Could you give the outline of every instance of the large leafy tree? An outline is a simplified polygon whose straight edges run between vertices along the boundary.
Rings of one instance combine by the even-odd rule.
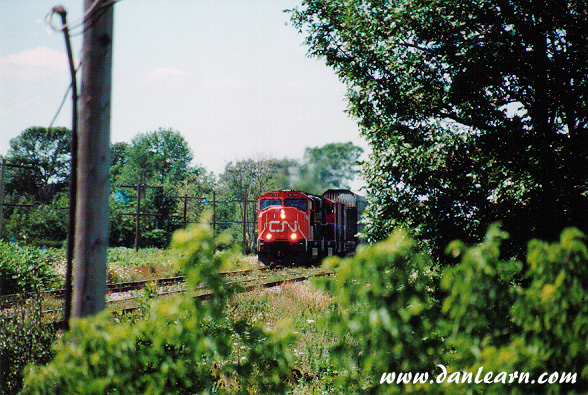
[[[459,237],[466,240],[478,237],[490,222],[501,219],[517,246],[532,237],[551,239],[565,226],[574,225],[588,231],[587,167],[584,162],[588,152],[586,131],[588,119],[588,22],[586,1],[556,0],[304,0],[302,6],[292,12],[292,21],[306,36],[311,55],[323,58],[347,85],[350,111],[357,118],[374,151],[365,172],[371,197],[369,237],[380,240],[396,225],[406,225],[437,248],[444,248],[449,238]]]
[[[110,241],[112,245],[132,246],[135,236],[135,219],[128,214],[136,211],[137,183],[141,183],[141,232],[140,246],[165,246],[169,244],[172,232],[182,224],[176,217],[179,201],[177,197],[179,192],[178,188],[192,176],[196,176],[205,170],[192,167],[193,154],[186,140],[177,130],[160,128],[156,131],[138,134],[128,143],[116,143],[111,146],[111,180],[113,188],[113,201],[111,202]]]
[[[194,157],[192,152],[183,136],[179,132],[172,129],[160,129],[156,131],[137,134],[128,145],[122,144],[114,145],[116,164],[122,164],[123,168],[120,172],[119,181],[128,182],[138,182],[142,178],[144,182],[162,185],[167,182],[172,183],[178,183],[185,179],[191,171],[191,162]]]
[[[273,172],[271,178],[270,184],[272,188],[285,190],[290,189],[295,189],[294,185],[298,180],[300,173],[300,169],[301,165],[299,160],[286,158],[273,160]]]
[[[46,128],[42,127],[32,127],[25,130],[18,136],[10,141],[10,148],[7,154],[7,163],[26,167],[11,168],[7,178],[6,193],[31,196],[34,200],[46,203],[50,202],[55,192],[67,185],[70,168],[70,137],[71,133],[68,129],[61,127]]]
[[[362,148],[354,145],[350,142],[345,143],[333,143],[327,144],[321,147],[306,147],[302,165],[299,170],[299,180],[295,188],[313,193],[322,194],[327,188],[349,188],[358,171],[358,160],[363,152]]]

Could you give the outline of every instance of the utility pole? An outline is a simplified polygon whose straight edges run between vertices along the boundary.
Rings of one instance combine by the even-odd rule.
[[[62,29],[64,34],[70,69],[70,74],[72,82],[72,125],[70,146],[71,162],[70,176],[68,213],[67,236],[66,261],[65,286],[64,315],[64,320],[66,324],[66,329],[69,329],[69,321],[71,316],[72,298],[72,286],[75,234],[75,219],[77,199],[76,197],[77,189],[78,122],[78,93],[76,72],[73,59],[73,54],[70,40],[69,29],[67,23],[67,13],[63,6],[55,6],[52,11],[59,14],[62,19]]]
[[[78,144],[78,168],[76,226],[76,236],[74,258],[74,269],[75,277],[73,299],[73,317],[81,317],[95,314],[105,308],[106,282],[106,268],[108,241],[108,211],[110,148],[110,121],[111,75],[113,28],[113,2],[106,0],[84,0],[84,10],[85,14],[82,59],[82,74],[80,128]]]

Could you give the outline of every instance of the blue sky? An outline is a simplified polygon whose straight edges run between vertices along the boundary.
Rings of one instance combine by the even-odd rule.
[[[367,149],[356,124],[345,112],[345,87],[322,61],[306,56],[307,48],[302,45],[304,38],[288,21],[290,16],[282,11],[299,5],[296,0],[122,0],[115,5],[111,127],[111,142],[128,141],[136,134],[171,127],[185,137],[194,153],[195,162],[218,174],[228,162],[248,158],[301,158],[305,147],[321,146],[331,142],[352,142]],[[0,0],[0,13],[4,16],[0,28],[0,154],[5,154],[10,140],[30,126],[49,126],[69,85],[69,78],[63,34],[47,34],[44,18],[55,4],[62,4],[68,12],[68,20],[73,22],[82,16],[83,0],[30,0],[24,1]],[[54,126],[71,127],[71,103],[69,97]],[[74,29],[74,55],[79,59],[81,48],[81,28]],[[60,25],[60,17],[54,16],[54,25]]]

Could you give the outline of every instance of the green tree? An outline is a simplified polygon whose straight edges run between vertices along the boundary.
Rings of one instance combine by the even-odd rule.
[[[177,191],[179,197],[187,197],[187,201],[185,201],[186,198],[177,200],[177,211],[183,213],[184,207],[186,203],[186,212],[187,222],[192,223],[199,222],[206,211],[212,209],[211,205],[213,197],[213,193],[216,190],[218,182],[215,176],[212,172],[207,172],[203,167],[191,174],[178,186]]]
[[[191,162],[194,156],[185,139],[179,132],[172,129],[160,129],[156,131],[138,134],[131,140],[131,144],[125,147],[117,145],[115,153],[125,150],[126,160],[119,155],[113,158],[124,165],[118,182],[135,183],[142,177],[146,183],[158,185],[181,182],[191,171]]]
[[[372,221],[367,230],[372,239],[382,239],[395,225],[404,224],[416,229],[416,233],[441,250],[453,236],[469,240],[480,236],[487,225],[497,218],[501,218],[515,245],[522,246],[531,236],[553,239],[564,226],[576,225],[585,231],[588,227],[587,168],[582,162],[587,152],[586,128],[588,120],[587,90],[588,34],[587,3],[575,1],[393,0],[305,0],[302,6],[292,12],[292,21],[306,36],[311,55],[325,59],[347,85],[350,111],[356,117],[373,150],[366,176],[372,203],[369,213]]]
[[[114,143],[111,148],[111,181],[113,188],[113,198],[111,202],[110,245],[133,246],[135,237],[135,219],[127,214],[136,212],[137,191],[129,188],[139,183],[159,188],[141,188],[141,213],[146,215],[141,216],[140,233],[141,231],[140,246],[148,246],[165,247],[170,243],[172,232],[182,225],[176,218],[178,206],[178,187],[190,177],[203,173],[204,169],[192,167],[193,154],[186,140],[177,130],[160,128],[156,131],[138,134],[128,143]]]
[[[66,212],[59,209],[67,207],[67,188],[69,183],[70,161],[70,131],[64,127],[55,128],[31,127],[22,132],[19,136],[10,141],[10,148],[6,157],[7,164],[20,166],[18,167],[7,166],[6,172],[4,203],[33,206],[34,207],[12,206],[4,206],[2,237],[7,238],[11,235],[28,244],[60,246],[66,237]]]
[[[273,181],[273,176],[276,169],[276,161],[272,159],[248,159],[235,162],[231,162],[226,165],[225,171],[220,178],[223,194],[227,200],[234,200],[235,208],[230,218],[226,218],[227,221],[236,221],[245,222],[245,226],[241,225],[237,227],[233,227],[233,235],[238,240],[242,240],[243,247],[248,251],[251,247],[256,239],[257,231],[257,211],[255,203],[247,203],[256,201],[260,195],[276,187]],[[239,231],[241,237],[236,237]]]
[[[274,160],[274,169],[273,173],[271,177],[271,185],[276,189],[286,190],[289,189],[294,189],[294,184],[296,183],[300,173],[300,167],[301,165],[299,161],[294,159],[282,158],[284,159]]]
[[[295,185],[295,189],[300,189],[310,193],[321,194],[328,188],[349,188],[349,183],[353,181],[358,171],[358,160],[363,152],[362,148],[354,145],[350,142],[345,143],[333,143],[327,144],[322,147],[312,147],[306,148],[303,160],[303,164],[300,166],[299,179]]]
[[[111,180],[111,184],[115,184],[120,179],[125,167],[128,163],[128,159],[127,155],[129,148],[129,144],[124,142],[118,142],[111,145],[111,164],[110,168]]]
[[[10,148],[6,157],[8,164],[27,166],[29,168],[11,168],[7,175],[6,194],[30,195],[37,201],[49,203],[55,193],[67,185],[70,168],[70,137],[71,133],[68,129],[61,127],[48,128],[40,127],[32,127],[25,130],[18,136],[10,141]]]

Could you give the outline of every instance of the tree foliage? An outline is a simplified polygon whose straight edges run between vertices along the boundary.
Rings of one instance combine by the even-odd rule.
[[[71,133],[68,129],[61,127],[48,128],[40,127],[32,127],[25,130],[18,136],[10,141],[10,148],[6,157],[8,164],[24,166],[28,168],[10,168],[6,182],[6,193],[10,194],[34,196],[37,201],[50,202],[55,192],[67,185],[70,167],[70,137]]]
[[[138,134],[132,139],[130,144],[121,144],[115,145],[112,160],[115,165],[123,166],[119,181],[134,183],[139,181],[158,185],[162,185],[167,182],[172,183],[180,183],[191,171],[191,162],[194,158],[186,140],[179,132],[172,129],[160,129],[156,131]],[[124,158],[121,153],[124,152]]]
[[[6,157],[6,169],[4,191],[4,204],[1,235],[5,240],[10,237],[25,241],[30,244],[60,246],[66,236],[66,223],[67,217],[61,209],[67,207],[67,190],[69,183],[70,161],[70,140],[71,132],[65,128],[32,127],[25,130],[17,137],[10,140],[10,148]]]
[[[460,262],[437,273],[429,256],[420,253],[414,241],[403,231],[398,230],[385,240],[358,251],[355,257],[329,259],[324,264],[335,271],[335,276],[323,280],[323,285],[334,297],[341,308],[330,313],[325,318],[337,339],[331,350],[335,364],[337,393],[354,394],[383,394],[406,393],[433,394],[479,394],[578,393],[588,386],[588,351],[585,346],[588,327],[587,311],[588,250],[585,236],[575,228],[565,229],[556,243],[534,240],[529,243],[526,263],[501,258],[501,246],[509,235],[494,224],[489,228],[483,241],[473,247],[456,240],[446,250]],[[480,368],[482,372],[481,380],[491,371],[491,382],[473,381]],[[558,382],[539,384],[540,377],[546,380],[554,375]],[[427,380],[416,380],[416,373],[428,373]],[[387,372],[397,374],[386,382]],[[445,377],[438,365],[443,365],[447,371]],[[412,375],[402,380],[399,373]],[[524,374],[528,374],[527,379],[518,380]]]
[[[295,185],[295,189],[300,189],[309,193],[322,194],[326,189],[333,188],[350,188],[350,183],[354,180],[358,170],[358,160],[364,150],[360,147],[356,146],[350,142],[345,143],[333,143],[327,144],[321,147],[310,147],[305,149],[305,152],[298,176],[298,181]]]
[[[111,182],[114,195],[111,204],[110,243],[114,246],[133,246],[135,238],[135,218],[130,215],[136,211],[137,191],[137,184],[142,184],[141,193],[141,228],[140,246],[166,247],[170,243],[172,232],[183,224],[177,217],[180,207],[178,196],[180,186],[185,186],[204,173],[204,169],[192,166],[193,154],[185,139],[177,130],[160,128],[156,131],[138,134],[128,143],[116,143],[111,146]],[[150,188],[144,186],[157,187]]]
[[[247,159],[234,162],[229,162],[226,166],[225,171],[220,178],[220,183],[222,187],[222,194],[227,200],[235,202],[232,213],[224,213],[230,215],[230,220],[235,221],[243,221],[248,222],[244,229],[241,224],[238,231],[235,226],[232,233],[236,240],[242,240],[244,250],[250,250],[256,240],[257,234],[257,213],[256,200],[262,194],[276,187],[274,182],[273,175],[277,168],[276,161],[272,159]],[[237,237],[237,232],[241,232],[241,237]]]
[[[365,172],[371,199],[369,234],[372,239],[383,239],[395,225],[406,225],[441,250],[453,236],[469,240],[479,237],[489,223],[500,218],[513,236],[513,244],[521,246],[532,236],[551,239],[565,226],[573,225],[588,229],[588,203],[586,199],[587,169],[582,163],[587,151],[586,129],[588,122],[587,87],[588,33],[587,4],[578,1],[398,0],[307,0],[291,14],[293,22],[305,35],[310,54],[324,59],[347,85],[350,111],[357,118],[374,151]]]

